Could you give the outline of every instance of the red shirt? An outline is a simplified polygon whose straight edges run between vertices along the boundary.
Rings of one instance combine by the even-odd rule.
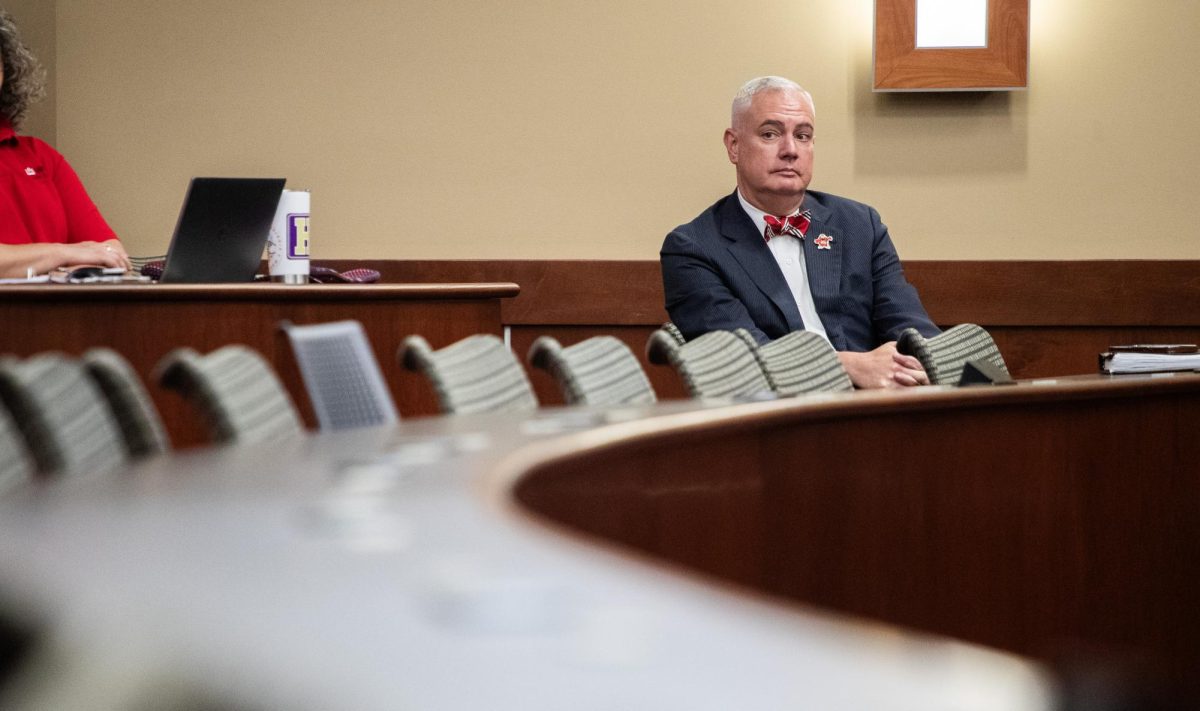
[[[38,138],[16,135],[7,119],[0,117],[0,244],[55,243],[110,240],[117,237],[87,194],[77,175],[64,158],[53,148]]]

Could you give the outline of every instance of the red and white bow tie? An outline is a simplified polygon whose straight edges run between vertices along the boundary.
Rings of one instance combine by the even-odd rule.
[[[763,236],[765,241],[769,242],[772,238],[785,234],[789,234],[799,239],[803,240],[811,221],[811,214],[808,210],[802,213],[783,217],[777,217],[773,215],[765,215],[764,220],[766,224]]]

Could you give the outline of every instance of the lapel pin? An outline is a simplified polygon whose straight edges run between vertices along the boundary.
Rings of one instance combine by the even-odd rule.
[[[819,250],[830,250],[833,237],[823,233],[813,240],[813,241]]]

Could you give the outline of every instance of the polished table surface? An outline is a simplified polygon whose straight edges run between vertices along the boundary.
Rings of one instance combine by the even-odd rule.
[[[283,285],[270,283],[211,285],[140,284],[0,286],[0,352],[26,356],[49,350],[77,354],[93,346],[108,346],[124,355],[147,384],[152,384],[155,365],[173,348],[188,347],[204,352],[236,342],[253,347],[276,369],[309,427],[316,422],[290,348],[277,326],[284,319],[302,325],[354,318],[362,323],[401,413],[406,417],[437,413],[436,399],[427,383],[417,375],[404,372],[396,364],[396,352],[404,337],[420,333],[437,349],[475,333],[502,334],[500,300],[520,293],[516,283],[480,283]],[[184,447],[207,442],[207,434],[193,411],[174,394],[153,386],[148,387],[175,446]]]
[[[1194,436],[1200,377],[1085,379],[1002,388],[841,394],[756,403],[671,403],[640,410],[545,410],[529,418],[498,416],[404,420],[397,428],[308,437],[288,445],[196,450],[111,473],[11,492],[0,504],[0,593],[10,601],[6,617],[49,632],[60,645],[54,687],[70,688],[64,679],[110,678],[113,698],[142,700],[161,684],[247,708],[732,709],[1050,709],[1057,704],[1052,666],[917,630],[959,623],[959,611],[947,609],[943,619],[908,618],[909,596],[933,595],[939,606],[977,609],[978,601],[936,596],[939,587],[1006,585],[1004,569],[989,581],[989,566],[958,561],[976,581],[900,579],[895,610],[856,610],[876,620],[833,613],[873,599],[838,601],[846,589],[835,568],[871,589],[898,570],[836,526],[873,510],[872,486],[903,510],[884,524],[896,551],[943,548],[935,534],[963,535],[1002,570],[1005,554],[985,545],[988,526],[1004,527],[974,507],[993,499],[999,517],[1021,501],[1054,501],[1053,485],[1030,492],[1028,479],[1004,480],[1043,458],[1057,466],[1059,449],[1077,453],[1073,420],[1089,410],[1131,430],[1132,452],[1155,463],[1176,462],[1178,471],[1116,471],[1129,463],[1118,442],[1092,442],[1097,479],[1160,477],[1174,483],[1130,505],[1166,522],[1153,537],[1195,534],[1196,447]],[[832,456],[814,461],[808,436],[829,444],[858,440],[861,449],[840,456],[860,479],[846,488],[818,476]],[[1160,574],[1194,564],[1195,540],[1154,556]],[[946,461],[910,461],[904,444],[940,436]],[[932,492],[947,487],[980,522],[974,534],[940,508],[957,504]],[[1062,428],[1026,451],[1000,434]],[[978,469],[960,453],[971,437],[990,437]],[[1092,532],[1089,512],[1080,508],[1064,528]],[[1150,408],[1175,426],[1137,429]],[[811,566],[818,588],[785,578],[803,572],[796,562]],[[812,500],[807,510],[779,511],[770,501],[795,505],[797,493]],[[1010,452],[1012,471],[996,469],[994,450]],[[1080,506],[1091,486],[1080,469],[1075,503]],[[1135,600],[1141,606],[1178,608],[1164,598]],[[783,477],[773,460],[804,463]],[[768,518],[768,527],[742,531],[755,516]],[[935,573],[944,561],[911,560]],[[1097,583],[1122,579],[1098,569]],[[34,684],[35,694],[69,693]],[[842,480],[846,467],[827,467]]]

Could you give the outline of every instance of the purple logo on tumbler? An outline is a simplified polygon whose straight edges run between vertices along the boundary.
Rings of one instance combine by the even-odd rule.
[[[309,228],[310,216],[306,213],[289,213],[287,217],[288,243],[288,257],[292,259],[308,259],[310,254],[309,237]]]

